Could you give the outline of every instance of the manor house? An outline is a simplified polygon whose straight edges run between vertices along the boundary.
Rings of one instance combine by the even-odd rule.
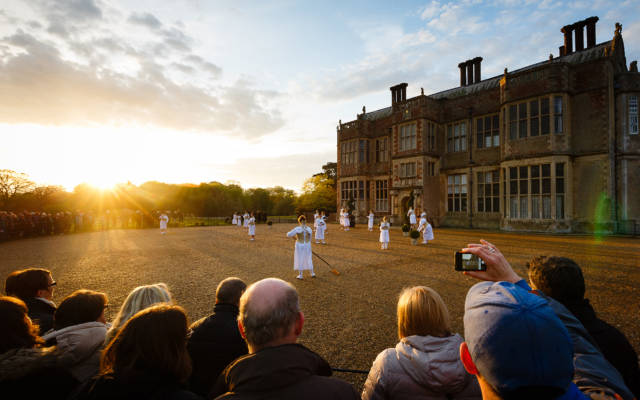
[[[640,138],[638,126],[638,98],[640,94],[640,74],[635,60],[627,67],[621,25],[617,23],[612,40],[597,44],[595,27],[598,17],[593,17],[563,27],[564,45],[559,47],[559,55],[529,66],[487,79],[481,79],[481,56],[459,64],[461,86],[433,94],[406,98],[407,82],[391,86],[391,103],[389,107],[357,115],[357,120],[339,124],[337,131],[338,167],[338,208],[351,206],[360,220],[372,209],[378,217],[388,215],[395,224],[402,222],[411,203],[420,212],[424,210],[437,226],[474,227],[496,229],[559,232],[589,232],[595,230],[630,233],[640,233]]]

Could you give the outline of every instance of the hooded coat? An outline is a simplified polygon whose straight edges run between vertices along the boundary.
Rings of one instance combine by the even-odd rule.
[[[95,321],[74,325],[55,331],[53,331],[42,337],[47,342],[55,340],[57,346],[60,353],[60,364],[66,368],[79,382],[83,382],[97,374],[99,370],[101,350],[104,344],[107,328],[105,323]]]
[[[459,348],[464,339],[456,334],[443,338],[428,336],[411,336],[403,338],[395,347],[387,349],[380,353],[375,360],[365,383],[362,395],[362,400],[377,399],[407,399],[432,400],[461,399],[482,399],[481,392],[475,377],[467,373],[459,357]]]
[[[318,400],[331,399],[336,400],[349,399],[353,400],[358,399],[357,393],[351,385],[344,381],[330,377],[331,369],[328,363],[316,353],[299,344],[287,344],[265,348],[255,353],[238,358],[223,371],[209,397],[220,396],[216,399],[228,399],[243,400],[250,399],[297,400],[301,399],[312,400]]]

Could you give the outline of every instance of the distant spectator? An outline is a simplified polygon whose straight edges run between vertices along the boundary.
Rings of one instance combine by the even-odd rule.
[[[582,325],[562,304],[538,291],[531,291],[531,287],[516,273],[497,247],[481,239],[481,244],[471,244],[461,251],[478,255],[487,265],[486,271],[469,271],[463,272],[478,279],[497,283],[485,282],[473,286],[467,295],[464,320],[466,343],[461,346],[461,357],[468,371],[477,375],[483,394],[483,398],[499,398],[530,399],[552,398],[554,389],[566,389],[564,394],[558,393],[556,398],[563,399],[583,398],[576,388],[592,399],[634,399],[618,371],[606,360]],[[572,360],[572,385],[565,385],[563,378],[567,373],[566,359]],[[571,349],[568,357],[564,339],[567,333]],[[558,320],[562,328],[558,328]]]
[[[239,357],[248,353],[248,348],[238,329],[237,319],[239,311],[239,301],[246,288],[246,284],[239,278],[232,277],[224,280],[217,286],[215,303],[213,314],[196,322],[191,326],[192,334],[188,342],[188,350],[192,360],[193,370],[190,381],[190,390],[204,396],[208,394],[219,375],[229,363]]]
[[[39,334],[42,335],[48,331],[53,327],[53,317],[56,307],[52,300],[56,283],[53,279],[50,271],[42,268],[30,268],[13,272],[10,276],[15,274],[18,276],[11,278],[10,291],[14,291],[14,295],[24,301],[28,308],[29,316],[35,324],[39,325]]]
[[[563,304],[582,324],[595,341],[605,357],[621,374],[626,384],[636,397],[640,399],[640,372],[637,354],[623,333],[613,326],[598,318],[588,299],[584,299],[585,291],[585,281],[580,267],[572,259],[561,257],[555,257],[539,256],[532,259],[528,264],[528,275],[531,286]]]
[[[162,283],[142,286],[137,287],[131,291],[123,303],[110,328],[107,333],[105,340],[106,345],[116,336],[118,332],[131,317],[138,312],[156,304],[172,302],[171,294],[166,284]]]
[[[191,363],[186,347],[188,324],[186,313],[180,306],[158,305],[146,309],[132,316],[105,349],[101,359],[100,374],[86,385],[78,396],[78,399],[96,400],[131,399],[195,400],[201,398],[183,388],[191,372]]]
[[[296,342],[302,331],[304,317],[299,306],[297,290],[290,284],[277,278],[269,278],[253,283],[241,297],[238,323],[240,331],[247,342],[250,354],[239,358],[227,367],[219,377],[210,397],[220,395],[219,399],[305,399],[309,400],[322,399],[357,399],[358,395],[349,383],[330,377],[332,372],[328,363],[317,354]]]
[[[65,399],[77,383],[64,368],[60,368],[58,362],[58,355],[55,347],[41,347],[43,340],[37,335],[38,327],[32,323],[27,314],[27,307],[22,300],[9,296],[0,298],[0,396],[4,399]]]
[[[62,300],[54,315],[54,330],[42,337],[49,344],[56,344],[60,353],[60,364],[68,370],[79,383],[84,382],[98,373],[100,362],[100,353],[104,344],[107,328],[104,312],[107,305],[107,296],[103,293],[87,290],[78,290]]]
[[[463,339],[457,334],[451,334],[449,314],[445,304],[436,291],[423,285],[410,288],[404,289],[400,295],[397,307],[397,325],[400,342],[393,348],[386,349],[377,356],[367,378],[362,395],[362,399],[423,399],[427,400],[468,399],[481,399],[481,393],[476,379],[465,371],[459,356],[459,349]]]

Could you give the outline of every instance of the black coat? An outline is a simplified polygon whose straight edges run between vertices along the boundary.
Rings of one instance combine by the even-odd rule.
[[[190,380],[190,389],[203,396],[209,393],[218,376],[228,364],[237,358],[248,353],[247,346],[238,329],[237,318],[239,311],[237,306],[229,304],[216,304],[212,315],[192,325],[193,332],[188,342],[188,350],[191,357],[193,370]]]
[[[56,309],[55,307],[37,298],[28,298],[23,300],[28,308],[28,314],[32,321],[39,325],[39,336],[43,336],[48,331],[53,328],[53,320]]]
[[[72,400],[186,400],[203,400],[200,396],[188,391],[175,381],[169,378],[151,375],[142,374],[126,379],[116,378],[112,375],[99,376],[87,382],[79,393]]]
[[[638,357],[634,349],[623,334],[618,329],[597,317],[592,307],[586,298],[581,304],[568,306],[569,309],[582,324],[595,341],[606,359],[620,372],[627,386],[636,397],[640,400],[640,369],[638,363]]]
[[[351,384],[329,376],[332,374],[329,364],[316,353],[299,344],[288,344],[279,346],[265,348],[255,353],[244,356],[238,359],[226,368],[220,376],[210,396],[219,399],[276,399],[280,400],[295,399],[317,400],[332,399],[336,400],[347,399],[361,399]]]

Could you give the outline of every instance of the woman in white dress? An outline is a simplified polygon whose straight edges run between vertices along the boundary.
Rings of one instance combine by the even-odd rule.
[[[381,249],[386,250],[384,249],[388,249],[389,239],[389,233],[390,223],[386,221],[388,220],[386,216],[384,216],[381,222],[380,227],[380,236],[379,240],[381,243]]]
[[[313,270],[313,265],[311,243],[312,229],[306,226],[306,217],[302,214],[298,219],[299,225],[287,233],[287,237],[296,238],[294,257],[294,270],[299,271],[299,275],[295,278],[303,280],[303,270],[310,270],[312,279],[316,276]]]
[[[370,210],[368,217],[368,229],[369,231],[373,231],[373,228],[375,215],[373,212],[373,210]]]
[[[166,234],[167,229],[167,225],[169,220],[168,216],[164,213],[162,213],[159,218],[161,234]]]
[[[318,210],[315,210],[314,219],[314,229],[318,230],[317,229],[317,221],[320,216],[320,214]]]
[[[412,228],[414,228],[417,223],[416,216],[414,211],[413,208],[410,208],[407,214],[409,218],[409,222]]]
[[[255,240],[255,228],[256,230],[255,221],[256,223],[254,213],[252,212],[248,221],[248,235],[250,236],[250,240],[253,241]]]
[[[324,235],[326,230],[326,225],[324,212],[322,212],[322,215],[318,217],[319,218],[316,220],[316,224],[315,241],[317,245],[321,240],[322,244],[326,244]]]
[[[344,212],[344,229],[345,231],[349,231],[350,227],[350,222],[349,213],[347,209],[345,209]]]
[[[342,229],[344,229],[344,209],[342,208],[340,209],[339,218],[339,223]]]
[[[433,240],[434,238],[433,230],[431,224],[428,222],[427,217],[425,212],[424,211],[421,215],[420,224],[418,230],[418,231],[422,232],[423,236],[423,240],[422,244],[428,244],[428,240]]]
[[[234,211],[232,218],[232,225],[236,225],[237,223],[237,215]]]
[[[238,227],[242,227],[242,217],[239,212],[237,216],[236,224]]]
[[[246,229],[248,226],[250,215],[246,210],[243,216],[243,225]]]

